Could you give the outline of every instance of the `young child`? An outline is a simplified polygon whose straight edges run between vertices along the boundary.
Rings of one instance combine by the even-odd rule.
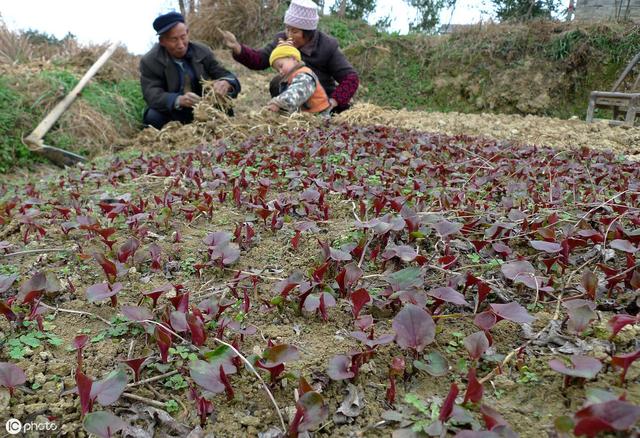
[[[289,44],[283,43],[278,46],[272,51],[269,61],[271,66],[279,73],[281,78],[280,87],[280,94],[272,99],[265,108],[276,113],[281,110],[288,112],[302,111],[329,116],[331,105],[324,89],[313,71],[302,62],[299,50]]]

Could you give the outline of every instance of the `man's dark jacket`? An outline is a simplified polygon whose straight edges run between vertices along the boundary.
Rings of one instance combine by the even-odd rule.
[[[183,76],[179,72],[179,68],[161,44],[156,43],[152,49],[143,56],[140,62],[141,84],[144,99],[149,107],[162,112],[171,112],[174,108],[175,101],[182,91]],[[221,66],[215,58],[210,48],[203,44],[191,41],[187,53],[183,59],[191,64],[198,80],[214,80],[223,79],[228,81],[233,87],[230,97],[236,97],[240,90],[240,84],[236,76]],[[201,96],[201,89],[198,85],[193,91]]]

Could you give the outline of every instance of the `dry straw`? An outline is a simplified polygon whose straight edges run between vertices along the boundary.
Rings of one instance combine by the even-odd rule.
[[[196,10],[189,15],[190,29],[194,38],[207,43],[213,47],[221,47],[221,36],[217,30],[219,28],[230,31],[235,34],[239,42],[251,45],[261,44],[271,39],[274,34],[284,28],[283,19],[285,7],[287,2],[282,0],[202,0]]]

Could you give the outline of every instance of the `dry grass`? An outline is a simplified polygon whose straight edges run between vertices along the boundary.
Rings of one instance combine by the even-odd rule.
[[[106,64],[100,69],[96,75],[96,80],[114,83],[124,79],[135,79],[139,78],[139,61],[140,57],[129,53],[124,46],[119,46]],[[75,52],[67,55],[64,59],[60,59],[61,63],[68,68],[73,67],[79,71],[87,71],[95,62],[107,49],[110,44],[106,44],[81,47]]]
[[[275,33],[283,28],[283,19],[286,2],[282,0],[269,0],[267,5],[263,7],[263,0],[247,0],[243,1],[231,0],[202,0],[199,7],[190,17],[190,29],[194,39],[202,41],[213,47],[219,47],[221,43],[221,38],[217,28],[225,29],[235,34],[239,42],[251,45],[261,44],[270,39]]]
[[[56,43],[49,43],[41,39],[36,39],[25,32],[17,32],[9,30],[0,16],[0,65],[34,65],[41,70],[52,64],[65,66],[65,68],[81,74],[88,70],[107,48],[109,44],[93,45],[88,46],[79,44],[74,38],[66,38]],[[116,82],[123,79],[139,78],[138,68],[139,57],[128,53],[125,47],[121,46],[117,49],[108,62],[97,74],[97,79],[103,81]]]
[[[107,154],[113,151],[116,145],[125,134],[133,135],[134,131],[122,125],[119,129],[117,124],[100,112],[83,101],[79,100],[63,115],[58,123],[60,124],[60,129],[73,138],[79,139],[82,143],[76,146],[72,149],[83,149],[91,156]]]
[[[28,39],[24,35],[8,30],[2,18],[0,16],[0,64],[15,64],[31,60],[34,57],[34,53],[32,45]]]

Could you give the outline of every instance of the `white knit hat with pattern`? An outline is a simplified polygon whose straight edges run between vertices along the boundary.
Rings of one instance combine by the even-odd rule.
[[[318,7],[312,0],[292,0],[290,5],[285,14],[284,23],[289,26],[304,30],[313,30],[317,29],[319,19],[318,14]]]

